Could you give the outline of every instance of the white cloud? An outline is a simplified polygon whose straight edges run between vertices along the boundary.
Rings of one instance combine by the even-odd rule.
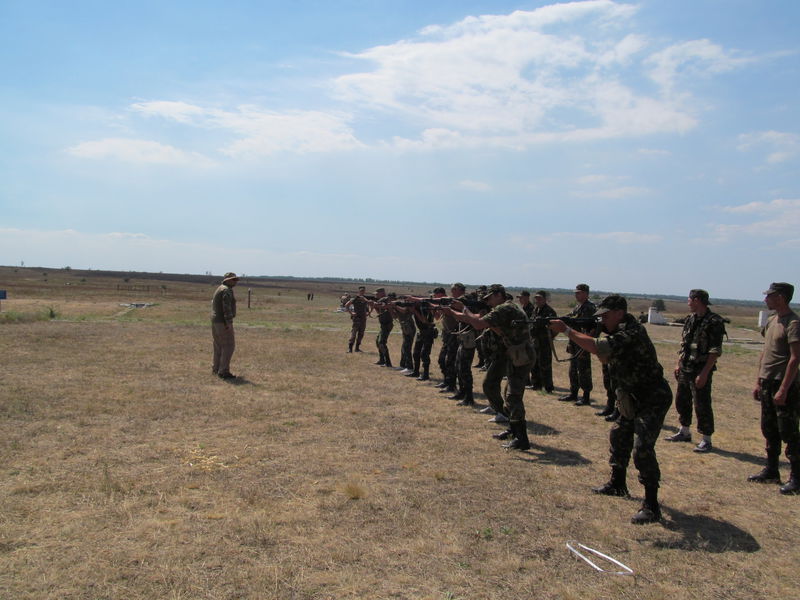
[[[789,161],[800,153],[800,136],[794,133],[769,130],[770,131],[753,132],[739,135],[737,149],[741,151],[759,150],[768,152],[764,161],[769,164],[775,164]]]
[[[96,159],[106,159],[132,163],[178,166],[185,166],[206,167],[211,166],[213,162],[199,153],[186,152],[172,146],[148,140],[121,138],[108,138],[99,140],[83,142],[67,149],[68,153],[79,158]]]
[[[776,199],[769,202],[753,202],[736,206],[721,207],[721,211],[737,216],[742,215],[748,221],[741,223],[711,224],[711,230],[716,241],[725,241],[746,235],[763,237],[767,241],[780,245],[793,244],[800,229],[800,199]]]
[[[672,94],[686,78],[724,72],[746,63],[707,40],[680,43],[644,56],[651,42],[642,36],[625,30],[636,7],[609,1],[558,3],[534,10],[467,18],[450,26],[433,26],[423,29],[417,38],[372,48],[350,56],[375,66],[372,70],[340,76],[335,82],[335,92],[348,103],[399,115],[426,125],[419,139],[397,138],[394,143],[402,149],[484,145],[518,148],[555,141],[575,141],[687,131],[698,123],[688,93]],[[636,76],[648,72],[660,85],[660,95],[648,95],[622,83],[628,74]],[[430,135],[440,131],[448,131],[448,136]]]
[[[242,105],[230,110],[202,107],[181,102],[153,101],[134,104],[131,109],[146,116],[167,118],[184,124],[213,129],[225,130],[239,138],[220,149],[223,154],[236,158],[265,156],[284,151],[298,153],[328,152],[361,148],[363,144],[357,140],[349,124],[351,117],[342,113],[295,110],[280,112],[267,110],[253,105]]]
[[[463,180],[459,182],[458,186],[462,189],[479,192],[486,192],[491,190],[491,186],[484,182],[469,180]]]

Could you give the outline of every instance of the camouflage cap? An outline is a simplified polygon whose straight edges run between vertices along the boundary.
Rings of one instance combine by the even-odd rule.
[[[707,306],[711,304],[709,300],[709,295],[707,291],[702,289],[691,289],[688,298],[693,299],[699,299],[703,304]]]
[[[224,274],[222,281],[223,284],[228,281],[238,280],[240,278],[233,272],[228,272]]]
[[[794,286],[788,283],[784,282],[773,282],[767,290],[762,293],[765,295],[769,295],[774,293],[778,293],[785,297],[787,302],[790,302],[793,296]]]
[[[376,293],[382,292],[385,293],[385,289],[384,287],[380,287],[375,290],[375,294]]]
[[[575,292],[581,291],[584,292],[589,293],[590,289],[588,285],[584,283],[579,283],[581,284],[576,285]]]
[[[598,316],[614,310],[622,310],[627,312],[627,301],[622,295],[610,295],[602,300],[594,314]]]
[[[501,293],[505,298],[506,292],[504,286],[500,284],[493,284],[487,287],[481,299],[484,301],[496,293]]]
[[[535,292],[534,298],[535,297],[541,297],[545,299],[547,299],[548,296],[546,291],[542,290]]]
[[[451,289],[457,289],[464,290],[466,289],[464,284],[459,282],[455,282],[451,286],[450,285]]]
[[[522,290],[524,291],[521,291],[518,297],[530,297],[530,292],[526,290]]]

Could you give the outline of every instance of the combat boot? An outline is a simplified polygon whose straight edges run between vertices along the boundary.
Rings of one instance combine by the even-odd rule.
[[[791,463],[791,474],[788,482],[780,488],[780,493],[786,495],[796,495],[800,494],[800,461],[795,461]]]
[[[500,440],[505,440],[509,438],[514,436],[514,430],[509,428],[509,429],[498,433],[492,434],[492,438]]]
[[[575,402],[575,406],[586,406],[591,404],[590,399],[590,393],[585,391],[581,399],[579,399]]]
[[[455,400],[460,400],[464,399],[466,394],[464,390],[458,390],[457,392],[450,396],[448,396],[448,399]]]
[[[475,404],[472,389],[465,391],[464,399],[457,403],[457,406],[471,406]]]
[[[769,456],[768,454],[765,467],[758,473],[748,477],[748,482],[771,484],[781,484],[778,466],[779,461],[778,456]]]
[[[570,390],[570,393],[559,397],[558,400],[564,402],[573,402],[578,400],[577,394],[577,390]]]
[[[352,353],[353,349],[353,344],[352,342],[348,344],[348,353]]]
[[[658,491],[658,484],[650,484],[645,486],[645,499],[640,509],[631,519],[631,524],[646,524],[660,521],[662,517],[660,508],[657,497]]]
[[[424,367],[421,375],[417,378],[419,382],[420,381],[427,381],[430,379],[429,374],[429,369],[428,367]]]
[[[593,493],[603,495],[622,497],[629,497],[629,492],[626,483],[626,469],[613,468],[611,478],[608,482],[601,486],[592,488]]]
[[[508,450],[517,450],[521,451],[528,450],[531,446],[527,434],[526,421],[523,420],[518,422],[510,423],[510,427],[512,430],[515,438],[507,444],[502,445]]]

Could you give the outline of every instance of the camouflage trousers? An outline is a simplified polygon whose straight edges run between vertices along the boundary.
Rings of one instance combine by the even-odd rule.
[[[767,380],[760,380],[761,422],[761,430],[766,442],[766,451],[768,459],[777,463],[781,450],[781,444],[785,443],[785,455],[792,464],[796,464],[800,459],[800,382],[796,376],[787,394],[785,406],[774,405],[773,398],[780,386],[781,381]]]
[[[409,333],[403,332],[403,339],[401,347],[401,353],[400,366],[409,369],[413,369],[413,352],[412,352],[416,330]]]
[[[430,355],[435,337],[435,329],[432,327],[418,329],[413,349],[413,367],[415,371],[419,371],[420,365],[427,371],[430,365]]]
[[[610,411],[614,408],[616,397],[616,386],[611,378],[609,369],[607,364],[602,364],[602,371],[603,383],[607,398],[606,406]]]
[[[587,352],[581,352],[578,356],[570,361],[569,370],[569,385],[571,394],[577,396],[579,389],[581,389],[586,393],[590,392],[593,388],[591,366],[591,355]],[[575,352],[578,351],[576,346]]]
[[[380,326],[380,330],[376,338],[376,345],[378,350],[380,362],[391,366],[391,361],[389,357],[388,343],[388,339],[394,325],[392,321],[385,324],[381,322]]]
[[[660,470],[655,451],[655,444],[660,434],[663,423],[672,401],[672,393],[666,380],[662,379],[660,383],[653,389],[643,393],[634,393],[635,416],[631,419],[621,416],[613,426],[609,434],[610,446],[610,458],[609,463],[613,469],[627,470],[632,452],[635,466],[639,472],[639,480],[643,485],[657,487],[660,480]]]
[[[472,392],[473,388],[472,363],[475,353],[475,347],[466,348],[463,344],[459,344],[456,356],[456,376],[459,390],[465,392]]]
[[[675,407],[678,413],[681,426],[689,427],[692,423],[692,412],[693,406],[697,416],[697,427],[699,434],[711,436],[714,432],[714,416],[711,401],[712,373],[709,373],[706,385],[702,388],[696,388],[695,379],[699,373],[700,369],[691,371],[685,371],[681,370],[678,377],[675,398]]]
[[[545,338],[534,337],[534,346],[536,353],[536,359],[531,369],[530,375],[531,385],[538,389],[543,388],[550,391],[554,388],[553,382],[552,365],[552,353],[550,343],[549,332]]]
[[[531,367],[531,362],[520,366],[515,366],[505,353],[504,348],[502,352],[495,352],[491,357],[491,361],[486,373],[483,383],[483,390],[492,408],[496,411],[505,414],[512,423],[525,421],[525,409],[523,401],[526,379]],[[501,390],[503,376],[507,377],[507,385],[505,399]]]
[[[448,332],[442,332],[442,344],[438,358],[438,364],[443,375],[445,383],[450,387],[454,387],[456,383],[456,366],[458,347],[458,336]]]
[[[349,341],[349,345],[351,346],[355,343],[355,347],[359,347],[363,338],[367,321],[367,316],[361,317],[353,315],[352,320],[351,335]]]

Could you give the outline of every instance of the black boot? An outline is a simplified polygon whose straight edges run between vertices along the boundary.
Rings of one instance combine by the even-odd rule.
[[[589,405],[591,404],[590,399],[590,393],[585,391],[581,399],[578,399],[575,403],[576,406],[584,406]]]
[[[420,373],[419,369],[420,367],[420,363],[418,359],[414,360],[413,368],[412,372],[406,375],[408,377],[415,377],[413,378],[419,377]]]
[[[611,478],[606,484],[592,489],[594,493],[603,495],[623,497],[629,497],[629,494],[626,483],[626,469],[613,468]]]
[[[615,409],[614,409],[612,413],[605,417],[605,421],[610,422],[614,422],[618,420],[620,416],[619,410]]]
[[[786,495],[796,495],[800,494],[800,461],[793,461],[791,464],[791,474],[788,482],[780,488],[780,493]]]
[[[458,406],[471,406],[475,404],[472,389],[466,391],[464,395],[464,399],[457,403]]]
[[[500,440],[505,440],[514,436],[514,430],[510,428],[506,430],[498,433],[492,434],[492,438]]]
[[[645,524],[660,521],[662,517],[657,497],[658,489],[658,484],[650,484],[645,486],[645,499],[640,509],[631,519],[631,523],[636,524]]]
[[[566,395],[562,396],[561,396],[557,399],[560,401],[569,402],[573,402],[577,400],[578,399],[577,394],[578,390],[570,390],[570,393]]]
[[[514,422],[509,424],[514,434],[514,439],[507,444],[504,444],[503,447],[509,450],[517,450],[521,451],[528,450],[531,446],[527,434],[526,421],[522,421]]]
[[[450,396],[448,396],[448,399],[456,400],[460,400],[464,399],[466,394],[464,390],[460,390]]]
[[[353,344],[351,341],[348,345],[348,353],[352,353],[353,349]]]
[[[423,369],[422,374],[418,377],[418,381],[427,381],[430,379],[429,374],[429,367],[423,367]]]
[[[749,476],[747,480],[750,482],[772,484],[781,484],[778,466],[778,456],[768,456],[766,464],[764,468],[759,473]]]

